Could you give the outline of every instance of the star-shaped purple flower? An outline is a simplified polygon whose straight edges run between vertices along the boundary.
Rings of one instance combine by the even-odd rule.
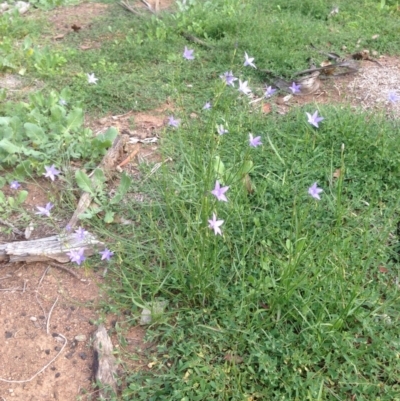
[[[217,125],[217,131],[219,135],[223,135],[229,132],[227,129],[226,130],[222,124],[221,125]]]
[[[235,80],[236,82],[237,78],[233,76],[233,72],[231,71],[227,72],[226,72],[222,75],[219,77],[225,80],[226,85],[234,86],[234,82]]]
[[[180,121],[179,119],[175,119],[173,116],[169,116],[168,118],[169,122],[168,120],[168,125],[176,128],[179,127]]]
[[[183,57],[187,60],[192,60],[194,59],[194,55],[193,54],[194,50],[193,49],[189,49],[185,46],[184,52],[183,53]]]
[[[54,163],[51,167],[45,166],[46,173],[44,173],[45,178],[46,177],[48,177],[53,181],[54,181],[56,176],[58,176],[60,173],[60,171],[55,168]]]
[[[21,184],[17,181],[13,181],[10,183],[10,187],[12,190],[16,190],[20,188]]]
[[[318,111],[314,111],[316,112],[312,115],[311,114],[306,112],[306,114],[308,118],[308,122],[315,127],[317,128],[320,126],[318,125],[323,119],[324,121],[324,118],[320,116],[318,116]]]
[[[222,235],[222,231],[221,231],[220,227],[224,222],[224,220],[218,220],[214,212],[213,214],[213,218],[210,220],[208,220],[209,224],[209,228],[214,230],[215,235]]]
[[[110,259],[114,254],[115,253],[109,250],[110,249],[105,248],[105,250],[98,253],[102,256],[101,259],[102,260],[107,260],[109,261]]]
[[[75,231],[75,235],[78,239],[82,241],[83,239],[84,241],[85,237],[88,233],[88,231],[87,231],[81,227],[80,227],[76,230]]]
[[[400,100],[400,98],[395,92],[391,91],[390,93],[389,91],[388,98],[389,102],[393,103],[393,104]]]
[[[300,93],[300,89],[301,85],[300,84],[298,85],[297,86],[295,82],[293,82],[291,86],[289,88],[292,92],[293,94]]]
[[[265,88],[265,91],[264,96],[267,98],[271,97],[277,90],[278,89],[275,89],[270,86],[269,86]]]
[[[256,147],[262,145],[261,138],[261,136],[258,136],[253,138],[253,136],[250,132],[249,137],[249,145],[252,147]]]
[[[84,248],[79,248],[81,249],[71,250],[71,251],[66,253],[69,257],[71,262],[76,262],[79,266],[86,258],[84,254]]]
[[[250,93],[251,93],[251,89],[248,86],[248,81],[246,81],[242,82],[239,78],[239,86],[238,90],[244,94],[247,95]]]
[[[319,195],[322,191],[323,193],[323,189],[317,187],[317,183],[316,182],[308,189],[308,193],[315,199],[319,200],[321,199]]]
[[[203,105],[203,110],[207,110],[212,108],[210,107],[212,107],[210,102],[206,102],[204,106]]]
[[[245,51],[245,61],[243,65],[246,66],[252,66],[250,67],[256,68],[255,64],[253,63],[254,59],[254,58],[249,57],[247,53]]]
[[[36,207],[39,211],[34,214],[50,217],[50,211],[54,206],[51,202],[47,203],[45,207],[36,206]]]
[[[229,188],[229,186],[221,187],[219,181],[217,180],[215,184],[215,188],[210,192],[220,201],[222,201],[227,202],[228,200],[225,195],[225,193]]]

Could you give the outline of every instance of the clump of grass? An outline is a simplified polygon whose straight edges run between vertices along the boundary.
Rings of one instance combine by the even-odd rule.
[[[151,371],[132,374],[123,398],[187,400],[220,399],[344,399],[353,395],[361,399],[395,397],[399,390],[396,377],[400,368],[398,357],[398,295],[396,261],[393,245],[397,243],[398,201],[400,163],[397,125],[378,116],[373,118],[344,107],[323,107],[319,113],[325,118],[317,130],[308,124],[305,111],[314,111],[311,105],[282,117],[265,117],[249,108],[245,99],[232,96],[233,90],[217,83],[212,109],[201,111],[202,118],[193,123],[182,116],[181,126],[166,132],[164,142],[165,156],[174,159],[172,165],[165,164],[161,172],[145,182],[140,190],[149,193],[146,203],[128,203],[124,213],[135,221],[134,238],[122,228],[118,238],[121,267],[113,272],[119,288],[112,291],[118,303],[135,311],[140,306],[162,299],[169,302],[168,313],[149,330],[149,338],[158,342]],[[217,201],[211,193],[217,179],[228,188],[226,202]],[[222,236],[216,235],[208,226],[213,213],[223,221]],[[315,181],[323,190],[319,201],[310,196],[307,190]],[[249,132],[261,136],[263,147],[249,147]],[[216,131],[222,120],[229,124],[229,132],[221,136]]]

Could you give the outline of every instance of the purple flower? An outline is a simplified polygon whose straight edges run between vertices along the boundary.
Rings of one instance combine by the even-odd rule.
[[[228,201],[225,195],[225,193],[229,188],[229,186],[221,187],[219,182],[217,179],[214,190],[211,191],[211,195],[212,194],[220,201],[228,202],[226,201]]]
[[[225,81],[225,82],[227,85],[234,86],[234,81],[238,80],[237,79],[237,78],[233,76],[233,72],[231,71],[225,73],[219,77],[226,80]]]
[[[262,145],[261,138],[261,136],[256,136],[258,137],[253,138],[253,136],[250,132],[249,137],[249,145],[252,147],[256,147]]]
[[[82,248],[75,250],[71,250],[70,252],[66,253],[69,257],[71,262],[76,262],[79,266],[86,258],[84,255],[84,248]]]
[[[296,83],[294,82],[291,84],[293,85],[288,88],[292,91],[293,94],[300,93],[300,89],[301,85],[296,85]]]
[[[183,57],[187,60],[192,60],[194,59],[194,55],[193,54],[194,50],[193,49],[189,49],[185,46],[184,52],[183,53]]]
[[[101,260],[110,260],[110,259],[114,254],[115,253],[109,250],[110,249],[105,248],[105,250],[98,253],[101,255],[102,255]]]
[[[12,190],[16,190],[19,189],[21,185],[20,184],[18,181],[13,181],[10,183],[10,187]]]
[[[169,116],[168,118],[169,122],[168,120],[168,125],[176,128],[179,126],[180,122],[180,120],[179,119],[175,119],[173,116]]]
[[[318,117],[318,111],[314,111],[316,112],[312,115],[311,114],[306,112],[307,118],[308,116],[308,121],[309,123],[317,128],[319,127],[318,123],[325,119],[323,117]]]
[[[209,228],[214,230],[215,235],[222,235],[222,231],[221,231],[220,227],[224,222],[224,220],[217,220],[215,213],[213,213],[213,218],[210,220],[208,220],[209,224]]]
[[[390,93],[389,91],[388,98],[389,102],[393,103],[393,104],[400,100],[400,98],[395,92],[391,91]]]
[[[317,183],[316,182],[308,189],[308,193],[315,199],[319,200],[321,199],[319,195],[319,193],[323,192],[323,189],[317,187]]]
[[[207,110],[212,108],[210,107],[212,107],[210,102],[206,102],[204,106],[203,105],[203,110]]]
[[[98,78],[95,77],[94,73],[90,74],[87,74],[88,82],[90,84],[97,84]]]
[[[267,98],[271,97],[277,90],[278,89],[274,89],[270,86],[269,86],[265,88],[265,92],[264,96]]]
[[[55,180],[55,176],[59,175],[60,173],[60,171],[55,168],[54,163],[51,167],[45,166],[46,173],[44,175],[45,177],[49,177],[53,182]]]
[[[247,95],[250,93],[251,93],[251,89],[248,86],[248,82],[246,81],[242,82],[239,78],[239,86],[238,90],[244,94]]]
[[[51,202],[47,203],[45,207],[36,206],[36,208],[40,211],[35,213],[35,214],[50,217],[50,211],[54,206]]]
[[[223,128],[225,127],[221,124],[222,125],[217,125],[217,131],[219,135],[223,135],[229,132],[229,131]]]
[[[67,224],[65,228],[66,231],[69,232],[73,229],[72,228],[70,224]]]
[[[86,234],[88,234],[88,231],[85,230],[81,227],[80,227],[76,230],[75,231],[75,235],[78,239],[82,241],[83,240],[85,239]]]
[[[255,58],[250,58],[246,52],[245,53],[245,61],[243,65],[246,66],[250,66],[254,68],[256,68],[255,64],[253,63],[254,59]]]

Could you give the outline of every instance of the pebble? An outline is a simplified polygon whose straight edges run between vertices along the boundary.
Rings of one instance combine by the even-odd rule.
[[[80,354],[79,352],[79,356],[82,360],[86,360],[87,358],[87,354],[85,352],[81,352]]]
[[[37,318],[33,316],[29,318],[31,319],[30,320],[34,322],[37,321]]]
[[[80,334],[82,335],[78,335],[74,337],[75,340],[79,342],[83,342],[86,341],[86,337],[87,339],[86,335]]]

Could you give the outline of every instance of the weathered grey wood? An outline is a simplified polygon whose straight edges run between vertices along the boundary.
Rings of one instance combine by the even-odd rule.
[[[117,392],[117,384],[116,380],[117,370],[117,363],[113,353],[113,346],[110,338],[104,326],[100,325],[94,335],[93,347],[94,351],[94,376],[99,389],[100,399],[105,400],[111,399]]]
[[[70,234],[62,234],[34,240],[13,242],[5,244],[0,244],[0,261],[4,261],[13,263],[20,262],[26,262],[26,263],[42,261],[55,261],[61,263],[66,263],[70,261],[67,252],[76,249],[85,248],[84,253],[86,257],[93,255],[96,251],[104,249],[104,244],[89,233],[86,234],[84,240],[79,239],[75,233]]]

